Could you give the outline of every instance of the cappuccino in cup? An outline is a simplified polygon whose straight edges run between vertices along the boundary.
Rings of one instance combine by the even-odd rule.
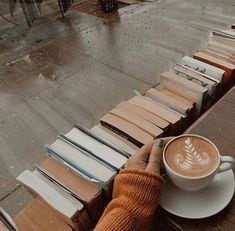
[[[225,171],[231,169],[235,160],[229,156],[221,156],[217,147],[209,140],[204,137],[196,135],[190,134],[179,136],[173,139],[168,143],[164,149],[163,156],[163,162],[167,173],[172,182],[181,189],[186,190],[193,191],[201,189],[207,186],[217,173]]]
[[[166,161],[170,168],[176,172],[182,175],[190,177],[196,177],[206,175],[216,169],[219,164],[219,157],[217,153],[217,149],[210,143],[203,139],[199,137],[189,137],[181,137],[177,139],[169,145],[166,150],[165,155]]]

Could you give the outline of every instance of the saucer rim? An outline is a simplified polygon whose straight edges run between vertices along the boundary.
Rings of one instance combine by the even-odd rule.
[[[235,191],[235,177],[232,169],[228,170],[228,172],[231,172],[233,177],[233,183],[234,181],[233,188],[233,193],[231,193],[230,197],[226,197],[230,199],[225,203],[224,203],[223,207],[222,205],[220,209],[215,211],[212,213],[205,216],[206,215],[202,216],[189,216],[181,214],[178,213],[173,211],[168,208],[164,207],[164,205],[162,205],[159,201],[159,206],[171,214],[181,218],[183,218],[195,220],[199,219],[208,218],[213,216],[217,214],[227,207],[227,206],[231,201],[234,195]],[[167,182],[170,179],[166,179]],[[183,191],[184,190],[178,189],[181,191]],[[172,181],[171,184],[173,184]],[[188,193],[190,193],[189,191]]]

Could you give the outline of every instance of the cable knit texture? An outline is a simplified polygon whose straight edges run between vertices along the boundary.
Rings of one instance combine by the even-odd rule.
[[[159,201],[160,192],[163,182],[163,178],[159,175],[146,172],[146,171],[134,169],[125,169],[120,171],[118,175],[115,179],[113,193],[113,198],[106,208],[103,214],[94,230],[95,231],[135,231],[133,230],[147,231],[150,229],[152,221],[153,216]]]

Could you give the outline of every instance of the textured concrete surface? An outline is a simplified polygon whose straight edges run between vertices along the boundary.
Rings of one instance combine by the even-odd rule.
[[[71,9],[67,15],[67,20],[62,20],[57,13],[46,15],[39,24],[29,28],[23,23],[15,27],[0,26],[0,205],[5,208],[13,215],[23,207],[30,199],[26,191],[15,181],[15,177],[25,169],[33,169],[33,163],[38,163],[46,157],[43,148],[44,143],[52,143],[57,134],[69,131],[75,122],[89,128],[98,122],[99,118],[121,101],[132,97],[135,90],[143,92],[158,82],[159,74],[173,65],[184,55],[191,55],[201,46],[206,43],[211,29],[227,29],[230,24],[235,22],[235,0],[161,0],[153,2],[148,2],[130,6],[120,9],[119,14],[109,20],[100,18],[76,11]]]

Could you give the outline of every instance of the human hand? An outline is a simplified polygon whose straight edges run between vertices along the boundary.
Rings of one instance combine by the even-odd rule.
[[[132,156],[129,159],[125,166],[125,168],[131,169],[131,168],[144,170],[147,172],[153,173],[160,174],[160,163],[161,161],[163,148],[166,143],[170,141],[173,137],[164,137],[166,138],[161,138],[154,141],[145,145]]]

